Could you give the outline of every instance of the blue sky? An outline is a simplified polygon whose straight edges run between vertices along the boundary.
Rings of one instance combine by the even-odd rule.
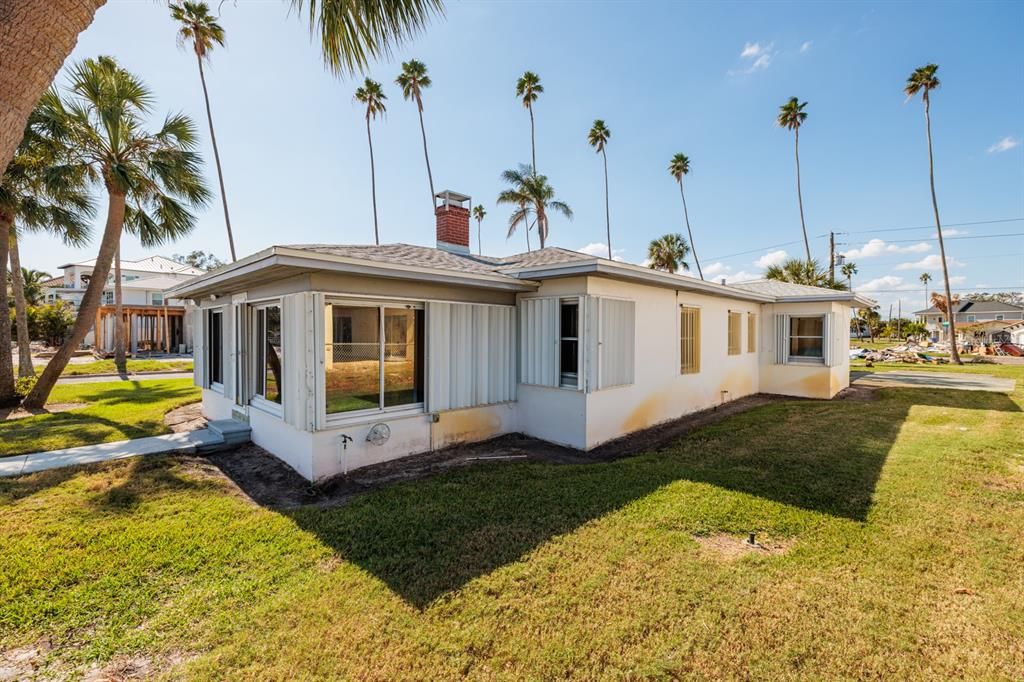
[[[917,276],[928,270],[940,284],[930,204],[922,104],[905,101],[901,88],[912,68],[934,60],[943,84],[932,100],[939,206],[945,224],[1017,220],[958,226],[947,246],[955,289],[1024,287],[1024,61],[1020,43],[1024,3],[498,3],[456,2],[421,37],[369,71],[389,95],[387,118],[373,124],[382,242],[434,243],[434,226],[414,104],[404,101],[393,81],[401,60],[415,57],[427,63],[435,85],[425,95],[426,124],[436,188],[464,192],[485,205],[484,252],[499,255],[524,250],[524,236],[505,241],[507,210],[494,205],[501,170],[529,160],[529,118],[514,94],[515,79],[527,68],[540,74],[546,90],[536,105],[538,166],[575,212],[575,220],[553,219],[551,244],[577,249],[605,242],[601,161],[585,141],[592,120],[602,117],[613,132],[608,146],[613,242],[617,256],[641,263],[650,238],[683,228],[678,188],[665,169],[672,154],[682,151],[692,159],[686,190],[696,246],[707,276],[756,277],[765,262],[801,252],[791,133],[774,126],[777,107],[793,94],[808,102],[809,117],[800,135],[805,214],[815,257],[827,260],[827,231],[836,230],[840,251],[852,251],[860,272],[854,279],[884,305],[903,299],[904,312],[925,300]],[[239,256],[282,242],[368,243],[373,239],[367,144],[362,111],[351,97],[361,78],[338,79],[327,73],[304,25],[283,0],[236,0],[220,8],[229,44],[213,54],[207,73]],[[204,111],[194,56],[178,49],[164,2],[109,2],[80,40],[71,60],[108,53],[144,79],[158,95],[158,116],[176,109],[192,114],[205,133]],[[227,257],[220,204],[213,203],[189,240],[162,249],[168,255],[200,248]],[[25,265],[52,272],[63,262],[91,257],[93,248],[74,252],[45,237],[28,237],[22,246]],[[146,253],[126,236],[124,258]],[[217,182],[208,152],[210,186]]]

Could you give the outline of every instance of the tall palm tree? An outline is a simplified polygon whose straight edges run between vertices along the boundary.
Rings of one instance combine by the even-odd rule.
[[[847,288],[852,291],[852,276],[858,272],[857,266],[855,262],[850,261],[845,263],[841,266],[841,272],[847,279]]]
[[[97,257],[71,333],[49,363],[22,405],[29,408],[41,408],[74,351],[83,342],[92,325],[125,224],[136,233],[160,231],[177,236],[194,228],[196,218],[191,209],[208,204],[211,195],[202,178],[202,161],[196,149],[199,141],[194,122],[180,113],[167,116],[159,130],[151,134],[144,124],[153,107],[154,95],[143,82],[108,56],[81,61],[70,68],[69,94],[64,98],[54,88],[47,92],[40,105],[44,113],[41,128],[74,149],[78,159],[85,161],[108,195],[107,216]]]
[[[676,233],[669,233],[651,241],[648,247],[649,268],[663,270],[673,274],[680,270],[689,271],[689,265],[685,259],[692,250],[683,235]]]
[[[43,282],[51,278],[50,274],[39,270],[22,267],[20,276],[23,284],[23,288],[26,304],[34,306],[39,305],[43,302]]]
[[[919,280],[925,288],[925,292],[926,308],[929,304],[929,283],[932,279],[931,274],[926,272],[919,275]]]
[[[792,258],[781,264],[769,266],[765,273],[765,278],[797,284],[840,290],[847,290],[847,285],[840,281],[836,281],[829,277],[829,273],[814,259],[807,261],[797,258]]]
[[[472,214],[478,223],[478,254],[482,255],[482,221],[486,215],[486,211],[483,205],[478,205],[473,208]]]
[[[412,100],[416,103],[419,116],[425,161],[427,170],[431,201],[431,206],[433,207],[435,193],[428,153],[423,114],[422,90],[431,86],[432,82],[427,72],[427,68],[424,63],[415,59],[402,63],[402,71],[394,82],[401,87],[404,99]]]
[[[688,217],[688,213],[683,186],[683,177],[690,172],[690,162],[687,156],[681,153],[677,153],[672,157],[668,170],[678,183],[683,204],[685,221],[689,237],[689,246],[692,251],[700,279],[704,280],[698,258],[695,250],[692,233]]]
[[[595,151],[602,154],[604,171],[606,221],[606,228],[608,252],[608,257],[610,261],[613,257],[610,227],[609,193],[607,163],[606,147],[611,135],[610,131],[603,120],[597,119],[594,122],[588,134],[588,143],[595,148]]]
[[[794,131],[797,187],[799,209],[807,261],[811,261],[811,256],[808,237],[804,217],[800,173],[799,148],[799,129],[807,118],[807,114],[804,110],[808,102],[800,103],[797,97],[791,97],[784,105],[780,106],[777,120],[778,126]]]
[[[18,373],[20,377],[34,376],[29,343],[27,307],[38,293],[31,295],[27,288],[32,283],[32,272],[21,269],[18,237],[20,232],[46,230],[70,246],[83,246],[90,235],[90,220],[94,213],[93,205],[86,188],[88,169],[84,164],[68,160],[68,149],[58,141],[40,134],[37,129],[41,115],[38,107],[29,118],[29,124],[13,159],[0,178],[0,233],[8,233],[11,290],[14,297],[18,352]],[[4,367],[3,385],[7,385],[8,367]],[[0,310],[7,310],[6,302],[0,302]],[[6,299],[6,286],[3,295]]]
[[[520,98],[524,106],[528,111],[530,116],[531,130],[531,168],[535,174],[537,168],[535,150],[535,126],[533,106],[537,100],[539,94],[545,92],[538,75],[530,71],[526,71],[518,80],[516,86],[516,96]]]
[[[30,112],[53,80],[58,70],[72,51],[80,33],[91,24],[96,10],[105,4],[106,0],[0,0],[0,60],[0,93],[4,93],[5,114],[0,117],[0,168],[5,168],[13,156]],[[390,0],[386,2],[339,2],[332,0],[288,0],[297,14],[306,14],[311,34],[318,35],[325,63],[336,74],[352,74],[366,68],[371,61],[388,56],[399,46],[419,33],[433,17],[444,13],[443,0]],[[6,12],[7,5],[17,6],[18,12]]]
[[[213,123],[210,103],[203,65],[215,45],[225,46],[224,30],[210,12],[208,5],[204,2],[193,2],[185,0],[180,4],[170,4],[172,18],[180,23],[177,38],[179,46],[191,45],[196,56],[204,98],[208,123],[221,196],[231,258],[232,262],[237,260],[227,201],[222,167]]]
[[[929,161],[929,178],[933,210],[935,219],[942,263],[946,300],[951,300],[951,294],[946,256],[944,246],[944,242],[936,195],[934,175],[934,165],[930,118],[930,93],[941,85],[936,75],[938,64],[928,64],[916,69],[908,78],[903,91],[909,99],[913,97],[920,92],[924,103]],[[956,335],[954,317],[949,314],[949,330],[951,342],[951,361],[955,364],[962,364],[956,345]]]
[[[520,166],[519,171],[507,170],[502,175],[502,179],[513,187],[500,193],[496,203],[518,206],[510,218],[510,236],[518,224],[526,224],[531,212],[535,218],[541,249],[545,248],[549,232],[549,211],[559,212],[569,220],[573,220],[573,211],[566,203],[555,198],[555,189],[549,184],[547,176],[536,174],[530,166]]]
[[[381,84],[367,77],[363,85],[356,90],[354,98],[366,107],[365,115],[370,158],[372,199],[375,236],[375,244],[380,245],[376,199],[375,170],[371,130],[371,120],[384,115],[386,111],[385,101],[386,97],[383,92]]]

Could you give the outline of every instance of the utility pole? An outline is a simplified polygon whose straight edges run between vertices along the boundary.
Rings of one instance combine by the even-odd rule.
[[[897,337],[902,339],[901,328],[902,318],[901,307],[902,301],[901,297],[898,302],[897,332]]]
[[[829,267],[830,283],[835,283],[835,249],[834,232],[830,230],[829,237]]]

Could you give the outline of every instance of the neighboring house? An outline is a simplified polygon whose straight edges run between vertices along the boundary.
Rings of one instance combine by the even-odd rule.
[[[954,305],[954,321],[957,326],[993,321],[1019,321],[1024,320],[1024,306],[994,301],[973,301],[967,300]],[[914,313],[927,328],[929,337],[934,341],[940,341],[949,342],[948,317],[935,306]]]
[[[168,350],[175,352],[192,346],[191,320],[186,313],[188,303],[182,299],[164,298],[164,290],[182,283],[205,271],[159,256],[152,256],[138,261],[122,260],[122,299],[130,353],[142,350]],[[91,277],[95,263],[95,259],[59,266],[64,272],[63,277],[54,278],[43,284],[47,303],[59,300],[68,301],[77,312]],[[103,353],[113,350],[115,313],[114,304],[114,280],[112,267],[102,297],[96,321],[85,342]]]
[[[441,192],[442,204],[436,208],[438,247],[305,245],[272,247],[173,288],[168,294],[196,302],[196,383],[202,387],[204,413],[211,419],[237,418],[249,422],[253,441],[282,459],[308,479],[316,480],[374,463],[516,431],[583,451],[645,427],[759,392],[830,399],[849,384],[849,310],[874,303],[852,293],[770,281],[723,285],[552,247],[504,258],[473,256],[469,250],[469,197]]]

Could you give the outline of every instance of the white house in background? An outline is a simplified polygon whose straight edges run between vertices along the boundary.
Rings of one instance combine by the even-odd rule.
[[[152,256],[140,260],[130,261],[122,260],[122,297],[130,351],[149,350],[167,350],[178,352],[182,347],[190,348],[192,344],[191,321],[186,313],[187,301],[174,298],[164,299],[164,291],[191,279],[204,271],[161,256]],[[62,265],[63,276],[49,280],[43,286],[46,302],[67,301],[77,311],[91,278],[95,264],[94,260]],[[114,307],[114,278],[113,266],[108,276],[96,322],[85,341],[85,345],[93,345],[102,353],[113,349]]]
[[[455,444],[518,432],[582,450],[656,424],[758,392],[828,399],[849,384],[849,310],[874,303],[852,293],[766,281],[722,285],[552,247],[506,258],[475,256],[469,252],[469,197],[445,191],[436,210],[438,248],[405,245],[359,246],[313,245],[275,246],[175,287],[168,294],[196,302],[196,383],[202,387],[204,413],[211,419],[235,418],[249,422],[253,441],[288,463],[307,479],[316,480],[367,465]]]
[[[954,321],[956,326],[995,321],[1017,321],[1024,320],[1024,306],[996,301],[976,301],[966,300],[954,305]],[[932,307],[914,312],[920,322],[924,323],[932,340],[939,341],[949,341],[948,316],[933,305]]]

